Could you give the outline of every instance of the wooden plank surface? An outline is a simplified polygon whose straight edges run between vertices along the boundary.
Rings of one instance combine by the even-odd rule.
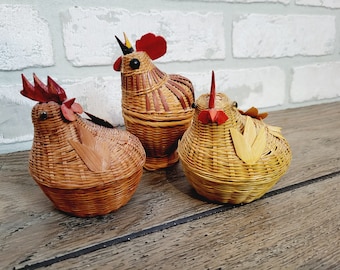
[[[137,192],[129,203],[118,211],[103,217],[87,218],[71,217],[54,209],[49,201],[36,185],[27,172],[27,152],[7,155],[6,161],[4,161],[0,174],[1,183],[0,198],[1,211],[0,242],[1,249],[0,258],[0,265],[11,266],[15,265],[20,266],[50,257],[113,237],[142,229],[181,216],[189,215],[195,212],[200,212],[215,206],[198,199],[187,183],[177,178],[181,183],[172,186],[171,181],[176,181],[177,169],[173,167],[172,171],[145,172]],[[19,165],[13,168],[12,163]],[[22,161],[24,155],[26,161]],[[189,194],[193,194],[192,199]],[[29,245],[20,243],[30,243]]]
[[[123,243],[53,265],[54,270],[58,267],[65,269],[82,269],[93,266],[102,269],[245,269],[338,269],[340,260],[340,175],[333,178],[255,202],[246,206],[216,214],[212,218],[208,217],[176,226],[169,229]]]
[[[27,168],[28,152],[19,152],[0,156],[0,268],[18,268],[36,263],[102,242],[166,223],[175,220],[214,209],[218,209],[220,206],[203,200],[193,191],[185,179],[180,164],[168,169],[155,172],[145,172],[136,193],[128,204],[116,212],[103,217],[91,218],[77,218],[68,216],[53,209],[52,205],[40,190],[29,175]],[[340,165],[340,103],[333,103],[271,113],[266,122],[283,127],[283,133],[290,143],[293,153],[293,158],[290,170],[273,189],[281,189],[317,177],[339,171]],[[242,209],[254,206],[250,205],[235,209],[236,213]]]
[[[339,170],[340,160],[340,102],[318,105],[295,109],[291,109],[280,112],[271,112],[266,120],[270,124],[279,126],[283,128],[282,132],[290,144],[293,154],[292,163],[290,169],[277,184],[275,188],[279,188],[330,173]]]

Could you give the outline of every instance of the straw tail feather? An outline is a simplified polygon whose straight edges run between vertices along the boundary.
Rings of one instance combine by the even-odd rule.
[[[110,153],[109,148],[104,142],[97,140],[91,132],[81,125],[77,125],[77,128],[81,143],[73,140],[69,140],[69,142],[83,161],[88,168],[90,170],[94,172],[100,172],[107,171],[110,166]]]
[[[256,133],[256,129],[252,119],[248,115],[246,122],[243,135],[235,128],[230,128],[231,135],[236,153],[238,157],[248,165],[252,165],[256,163],[260,158],[264,152],[266,144],[267,139],[266,138],[265,128],[263,125]]]
[[[268,127],[269,133],[276,137],[280,139],[284,139],[284,138],[281,132],[281,127],[274,126],[268,125]]]

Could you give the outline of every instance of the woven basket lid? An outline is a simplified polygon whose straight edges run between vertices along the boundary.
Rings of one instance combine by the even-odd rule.
[[[231,101],[225,94],[221,93],[215,94],[215,88],[212,83],[212,89],[210,94],[203,94],[197,99],[192,124],[189,129],[185,132],[179,144],[179,153],[182,160],[191,166],[193,170],[203,171],[206,166],[208,174],[216,173],[216,175],[228,175],[231,164],[237,164],[240,168],[259,165],[263,167],[267,164],[277,164],[277,155],[281,159],[286,160],[289,165],[291,157],[289,146],[287,142],[281,133],[280,128],[268,125],[263,121],[241,113],[237,108],[236,103]]]
[[[167,74],[156,67],[145,52],[135,52],[124,56],[122,59],[121,77],[122,81],[122,107],[127,110],[143,114],[147,114],[154,113],[160,115],[165,114],[168,116],[172,114],[176,115],[184,112],[192,110],[191,106],[194,101],[193,87],[189,79],[177,74]],[[139,59],[140,64],[139,68],[134,70],[130,66],[130,62],[135,59]]]

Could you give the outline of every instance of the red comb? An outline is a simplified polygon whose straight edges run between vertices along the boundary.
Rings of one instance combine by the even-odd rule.
[[[210,109],[215,108],[215,99],[216,95],[215,84],[215,78],[214,71],[212,71],[212,77],[211,86],[209,102],[209,107]]]
[[[152,60],[159,58],[165,54],[167,49],[166,40],[161,36],[156,36],[156,35],[152,33],[148,33],[148,34],[143,35],[140,39],[136,41],[136,50],[139,51],[145,51],[149,56]]]
[[[63,88],[59,85],[49,76],[48,75],[47,80],[49,92],[57,95],[60,102],[64,102],[67,98],[66,94]]]
[[[66,94],[64,90],[53,80],[49,77],[48,78],[48,83],[46,86],[34,73],[33,76],[34,82],[34,86],[29,82],[23,74],[22,75],[22,79],[23,89],[20,93],[24,96],[25,96],[33,100],[40,102],[45,102],[54,101],[60,104],[63,104],[61,103],[67,99]]]
[[[214,71],[212,71],[212,77],[210,94],[208,106],[208,109],[204,110],[201,111],[198,116],[198,120],[204,124],[215,123],[219,125],[225,123],[228,119],[228,117],[225,112],[221,109],[215,109],[215,100],[216,96],[215,83],[215,78]]]
[[[30,99],[40,102],[46,102],[46,96],[44,92],[36,89],[36,87],[31,84],[23,74],[22,75],[22,79],[23,89],[20,93],[24,96]]]

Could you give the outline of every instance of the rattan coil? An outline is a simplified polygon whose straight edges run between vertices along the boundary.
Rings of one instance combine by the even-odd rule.
[[[169,75],[163,72],[156,67],[145,52],[134,52],[123,56],[121,69],[122,87],[122,111],[125,124],[127,130],[139,138],[145,149],[147,157],[146,159],[145,168],[149,170],[153,170],[170,166],[178,161],[178,155],[176,151],[178,141],[189,126],[193,115],[193,110],[191,106],[194,100],[193,87],[189,80],[180,75]],[[132,69],[130,63],[133,59],[137,59],[141,63],[139,69]]]
[[[251,118],[257,130],[265,125],[266,139],[266,145],[262,155],[255,164],[247,164],[239,158],[236,152],[230,129],[235,128],[241,132],[244,131],[245,124],[248,116],[242,115],[230,100],[223,94],[216,94],[216,108],[224,111],[229,118],[224,124],[218,125],[217,123],[205,124],[201,123],[198,119],[200,112],[208,108],[208,103],[209,95],[202,95],[196,102],[197,106],[195,112],[192,125],[185,133],[179,143],[178,150],[183,169],[187,178],[190,183],[199,194],[212,201],[223,203],[230,203],[235,204],[248,203],[263,196],[267,191],[273,187],[283,174],[287,171],[292,157],[290,148],[287,141],[281,135],[274,131],[261,120]]]
[[[31,175],[56,208],[69,214],[81,217],[103,215],[118,209],[127,203],[134,193],[140,181],[143,171],[143,166],[145,162],[145,152],[138,138],[127,131],[114,128],[108,128],[95,124],[88,120],[78,116],[76,121],[70,123],[64,119],[60,109],[60,105],[54,102],[36,104],[32,111],[32,120],[35,128],[33,144],[30,154],[29,167]],[[109,169],[104,171],[95,172],[90,170],[79,156],[69,141],[80,141],[79,127],[86,129],[99,141],[106,145],[111,154]],[[47,119],[41,120],[41,112],[46,112]]]

